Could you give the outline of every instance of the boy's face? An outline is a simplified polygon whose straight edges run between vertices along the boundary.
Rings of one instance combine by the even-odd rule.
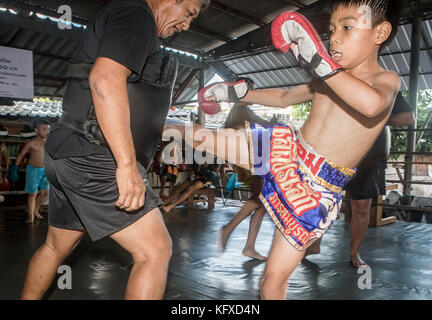
[[[50,130],[50,125],[44,124],[42,125],[41,125],[37,128],[35,128],[35,133],[43,138],[47,138],[48,135]]]
[[[381,44],[377,42],[377,27],[372,27],[372,18],[370,10],[352,6],[348,7],[341,6],[332,13],[330,20],[329,30],[330,40],[330,53],[333,59],[340,64],[347,70],[351,69],[359,65],[363,62],[371,58],[375,58]]]

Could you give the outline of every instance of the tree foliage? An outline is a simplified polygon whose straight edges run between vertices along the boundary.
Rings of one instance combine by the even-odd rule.
[[[427,120],[429,115],[432,111],[432,90],[420,90],[419,95],[417,107],[418,107],[417,116],[417,128],[421,129],[425,128]],[[432,152],[432,132],[425,131],[424,133],[420,132],[416,132],[416,140],[417,142],[415,151],[420,152]],[[392,150],[397,151],[407,151],[407,132],[392,132]],[[408,100],[408,91],[402,91],[404,98]],[[430,121],[426,128],[432,128],[432,121]]]

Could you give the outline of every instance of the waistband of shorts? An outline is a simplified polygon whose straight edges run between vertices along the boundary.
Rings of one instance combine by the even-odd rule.
[[[314,150],[312,146],[307,143],[302,135],[301,130],[296,131],[297,138],[299,170],[310,178],[316,183],[336,193],[340,193],[344,187],[352,178],[356,172],[356,169],[347,168],[343,166],[338,165],[319,154]]]
[[[29,164],[27,164],[26,167],[31,169],[38,170],[42,170],[46,168],[42,167],[35,167]]]

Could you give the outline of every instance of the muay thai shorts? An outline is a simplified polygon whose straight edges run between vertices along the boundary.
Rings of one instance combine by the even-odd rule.
[[[317,153],[302,137],[301,130],[297,130],[290,126],[283,126],[277,125],[265,127],[246,121],[245,125],[248,140],[250,167],[252,174],[262,177],[264,182],[259,198],[275,223],[278,229],[290,244],[298,250],[304,250],[325,233],[338,217],[342,200],[341,191],[354,175],[356,170],[343,167],[336,164]]]

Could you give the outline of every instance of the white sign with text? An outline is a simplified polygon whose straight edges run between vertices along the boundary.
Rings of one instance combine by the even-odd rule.
[[[33,61],[33,52],[31,51],[0,46],[0,97],[28,100],[32,100],[34,96]]]

